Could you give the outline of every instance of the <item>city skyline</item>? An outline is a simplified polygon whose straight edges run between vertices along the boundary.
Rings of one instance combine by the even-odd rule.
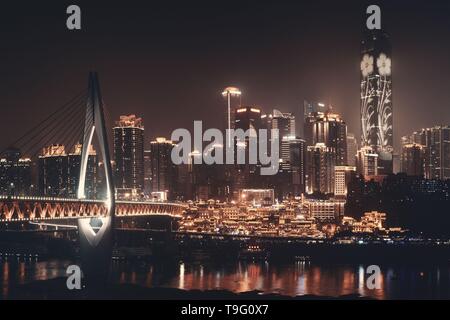
[[[0,299],[193,299],[169,310],[179,315],[262,315],[261,308],[271,309],[270,318],[278,313],[262,300],[343,299],[450,299],[450,120],[450,82],[444,77],[450,70],[450,20],[449,1],[382,0],[375,3],[364,0],[256,1],[157,3],[135,1],[124,3],[76,1],[5,4],[1,30],[0,103],[3,117],[0,144]],[[213,298],[216,307],[199,306]],[[226,306],[219,298],[236,301]]]
[[[169,136],[173,128],[190,126],[193,120],[203,120],[211,127],[221,127],[222,119],[216,115],[225,113],[226,107],[221,91],[225,86],[235,85],[241,89],[243,104],[260,106],[265,111],[276,109],[297,114],[304,100],[321,101],[332,104],[348,123],[349,130],[359,138],[359,48],[363,33],[365,14],[365,4],[334,5],[323,1],[325,10],[321,10],[318,5],[295,5],[291,3],[275,8],[274,14],[269,14],[273,4],[248,4],[238,7],[235,12],[219,12],[203,5],[197,15],[206,21],[218,18],[211,31],[201,30],[200,22],[188,24],[187,29],[178,36],[161,20],[171,12],[172,19],[179,18],[184,22],[181,11],[185,7],[178,7],[172,12],[170,7],[159,7],[159,17],[149,24],[163,33],[157,36],[140,18],[136,25],[126,24],[119,27],[107,23],[112,17],[117,17],[119,8],[114,5],[102,24],[91,18],[101,14],[97,8],[82,5],[86,19],[86,28],[92,34],[67,34],[67,39],[56,26],[57,20],[52,15],[59,7],[49,9],[47,21],[33,20],[32,9],[39,11],[48,9],[28,7],[21,17],[41,26],[36,32],[40,42],[31,41],[26,50],[17,40],[22,31],[18,30],[15,38],[8,34],[5,42],[10,48],[0,91],[6,118],[17,118],[22,112],[33,113],[30,101],[49,111],[56,106],[55,101],[65,101],[83,81],[87,69],[95,66],[101,73],[104,84],[105,102],[110,110],[109,125],[121,114],[137,114],[143,118],[146,129],[146,145],[157,136]],[[394,141],[396,154],[401,151],[400,137],[421,128],[450,123],[445,105],[450,99],[442,88],[445,83],[434,70],[444,70],[448,67],[445,59],[424,59],[430,50],[443,57],[449,48],[444,44],[438,48],[424,34],[428,31],[436,37],[449,27],[445,19],[437,19],[436,15],[444,15],[449,5],[435,2],[421,13],[427,23],[403,25],[400,21],[416,19],[418,4],[409,2],[405,10],[400,10],[401,0],[399,4],[380,3],[382,11],[382,27],[390,34],[394,49],[395,88]],[[74,46],[86,42],[93,45],[94,36],[99,42],[89,59]],[[133,33],[138,27],[142,41],[133,41],[130,50],[117,47],[119,43],[126,43],[126,35]],[[43,57],[43,47],[54,48],[42,64],[30,66],[39,57]],[[260,31],[249,22],[262,20],[268,25]],[[233,33],[232,41],[222,41],[220,36],[228,32]],[[10,137],[0,137],[2,147],[14,138],[12,132]],[[127,9],[128,14],[143,18],[135,9]],[[116,40],[109,41],[107,24]],[[15,68],[19,56],[23,56],[21,68]],[[312,19],[315,15],[322,17],[319,24]],[[23,118],[21,123],[31,125],[29,118]],[[57,53],[59,58],[50,63],[51,56]],[[54,45],[53,40],[61,38],[62,44]],[[102,59],[104,50],[108,51],[108,59]],[[18,27],[17,21],[10,24],[13,30]],[[305,23],[315,29],[300,28]],[[304,17],[305,11],[310,12],[311,18]],[[427,78],[426,84],[419,80],[422,76]],[[76,64],[72,59],[80,52]],[[329,47],[343,48],[337,52]],[[225,19],[230,13],[231,21]],[[410,38],[413,33],[418,39]]]

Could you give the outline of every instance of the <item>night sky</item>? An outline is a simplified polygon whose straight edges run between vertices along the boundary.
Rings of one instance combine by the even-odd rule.
[[[121,114],[134,113],[144,118],[147,143],[156,136],[169,136],[173,129],[184,127],[189,128],[194,120],[203,120],[208,127],[221,127],[226,105],[220,94],[224,86],[235,85],[243,90],[243,104],[260,105],[266,112],[276,108],[289,112],[297,112],[305,99],[332,103],[347,121],[350,132],[360,135],[359,116],[360,42],[365,25],[367,4],[379,4],[382,9],[382,26],[391,36],[393,51],[394,136],[397,154],[401,136],[421,128],[438,124],[450,125],[450,1],[423,1],[400,0],[396,1],[250,1],[162,1],[158,2],[146,1],[74,1],[14,1],[15,4],[2,4],[0,22],[0,100],[1,120],[0,147],[4,147],[20,136],[22,128],[32,125],[69,100],[87,86],[88,70],[98,70],[109,119],[114,120]],[[66,30],[66,7],[76,3],[82,8],[82,31]]]

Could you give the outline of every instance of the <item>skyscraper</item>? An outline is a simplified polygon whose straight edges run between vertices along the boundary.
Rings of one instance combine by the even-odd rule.
[[[347,164],[350,166],[356,166],[356,157],[358,149],[358,146],[356,138],[354,134],[352,133],[347,133]]]
[[[20,150],[13,148],[11,148],[5,151],[4,157],[0,158],[0,194],[9,195],[29,195],[31,190],[32,181],[31,166],[31,159],[22,157]]]
[[[150,195],[152,190],[152,179],[151,160],[151,150],[144,150],[144,191],[146,195]]]
[[[81,155],[82,145],[77,143],[74,148],[73,152],[68,154],[68,173],[67,177],[68,181],[68,190],[67,194],[69,197],[76,198],[77,196],[79,182],[81,162]],[[85,187],[85,194],[88,199],[97,199],[97,177],[98,161],[96,152],[91,144],[89,150],[88,163],[87,165]]]
[[[273,110],[272,123],[272,129],[278,129],[280,134],[280,140],[284,137],[296,137],[295,116],[291,113],[284,113],[276,109]]]
[[[113,129],[114,145],[115,177],[116,190],[118,198],[125,197],[140,197],[144,189],[144,127],[142,123],[142,119],[132,115],[128,116],[121,116]]]
[[[68,192],[68,158],[65,150],[65,146],[56,144],[44,147],[42,153],[39,157],[39,161],[38,165],[39,173],[38,181],[39,193],[46,196],[67,196]]]
[[[152,141],[150,147],[151,182],[151,192],[167,192],[169,199],[172,199],[175,193],[176,181],[176,168],[171,159],[171,153],[174,146],[173,142],[162,137],[159,137]]]
[[[241,105],[241,97],[242,93],[241,93],[240,89],[239,89],[235,87],[226,87],[222,93],[222,96],[227,99],[227,117],[226,129],[231,130],[233,126],[232,111],[233,107],[240,107]],[[230,137],[230,133],[228,133],[228,147],[231,147],[232,143]],[[238,102],[232,100],[234,99],[232,98],[239,99]]]
[[[280,170],[287,171],[291,170],[290,158],[291,154],[290,147],[291,141],[296,138],[295,133],[296,132],[295,125],[295,116],[291,113],[283,113],[277,109],[273,109],[273,114],[271,118],[271,129],[277,129],[279,136],[277,137],[279,141],[279,149],[281,162],[280,165]]]
[[[370,146],[366,146],[357,151],[357,170],[359,174],[363,175],[366,180],[370,180],[371,178],[379,175],[378,168],[378,161],[379,155],[373,151],[373,150]]]
[[[440,180],[450,179],[450,126],[435,126],[435,127],[423,129],[414,133],[408,137],[403,137],[401,142],[405,145],[413,143],[421,145],[425,147],[424,154],[424,174],[427,179],[442,179]]]
[[[361,45],[361,84],[360,88],[361,106],[361,146],[370,146],[378,156],[379,174],[383,175],[391,173],[393,169],[393,115],[392,92],[392,74],[391,47],[388,35],[383,30],[372,30],[367,33],[364,38]]]
[[[423,145],[417,144],[406,144],[402,146],[401,163],[401,172],[405,173],[411,176],[424,176],[424,165],[425,149]]]
[[[256,177],[258,165],[253,164],[249,164],[250,147],[249,143],[249,139],[246,135],[245,141],[234,141],[235,154],[235,158],[239,151],[245,150],[245,164],[237,164],[237,160],[235,163],[233,177],[234,181],[233,186],[233,193],[235,198],[238,198],[239,189],[245,189],[251,187],[252,182],[251,179]],[[261,118],[261,109],[255,106],[244,106],[235,109],[234,116],[234,129],[241,129],[245,132],[250,129],[256,130],[252,133],[257,135],[260,129],[264,127],[263,121]]]
[[[305,140],[296,138],[291,140],[289,145],[290,149],[290,163],[292,174],[292,183],[295,195],[299,195],[305,193],[306,187],[306,144]]]
[[[334,184],[335,152],[333,148],[328,147],[323,143],[318,143],[314,146],[308,146],[307,151],[307,162],[308,166],[307,187],[307,193],[315,193],[317,192],[325,194],[329,194],[334,192]]]
[[[324,112],[315,112],[311,113],[306,117],[304,127],[304,135],[308,146],[314,146],[319,143],[323,143],[328,147],[333,149],[335,156],[335,165],[347,165],[347,126],[344,120],[340,116],[339,114],[332,112],[331,107],[326,111]]]

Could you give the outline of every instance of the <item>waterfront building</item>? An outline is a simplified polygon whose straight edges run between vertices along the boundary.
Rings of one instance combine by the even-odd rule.
[[[254,206],[269,206],[273,204],[274,202],[274,190],[272,189],[243,189],[241,190],[240,191],[240,196],[239,198],[241,203],[245,203],[250,204]]]
[[[359,174],[363,175],[366,180],[370,180],[370,179],[379,175],[379,171],[378,160],[379,156],[370,146],[366,146],[357,151],[357,170]]]
[[[38,160],[38,187],[40,195],[55,197],[61,196],[66,197],[68,194],[68,159],[64,145],[54,144],[43,148],[42,152]]]
[[[115,179],[117,198],[140,198],[144,188],[144,127],[142,123],[142,119],[130,114],[129,116],[120,116],[113,129],[114,143]]]
[[[319,143],[323,144],[327,147],[332,149],[334,153],[335,159],[334,161],[336,165],[347,165],[347,125],[340,115],[332,111],[331,107],[325,112],[317,112],[311,113],[306,117],[304,127],[304,136],[308,146],[314,146]]]
[[[32,190],[32,163],[30,158],[23,157],[19,149],[9,148],[4,152],[3,157],[0,158],[0,194],[7,195],[29,195]]]
[[[307,151],[307,164],[308,168],[307,173],[307,193],[318,193],[329,194],[334,192],[334,179],[335,155],[334,149],[326,146],[324,143],[318,143],[314,146],[308,146]]]
[[[348,166],[335,166],[335,170],[334,187],[335,185],[334,193],[335,197],[345,198],[346,197],[348,192],[347,187],[351,179],[355,176],[356,172],[356,167]]]
[[[308,208],[309,217],[317,220],[322,222],[327,221],[339,221],[344,214],[345,201],[339,200],[323,200],[311,199],[307,199],[303,202]]]
[[[450,179],[450,126],[437,126],[429,128],[425,128],[419,131],[414,132],[409,136],[402,137],[402,144],[415,144],[423,146],[424,158],[424,174],[427,179],[439,179],[443,180]]]
[[[173,142],[163,137],[159,137],[151,142],[150,149],[151,186],[151,192],[166,192],[169,199],[173,199],[176,189],[176,166],[172,162],[171,157],[171,153],[174,146]]]

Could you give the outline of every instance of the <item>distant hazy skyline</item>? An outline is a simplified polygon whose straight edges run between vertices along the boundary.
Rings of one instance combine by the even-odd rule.
[[[158,3],[131,1],[119,4],[107,1],[75,2],[82,8],[82,31],[68,31],[65,26],[67,1],[58,2],[42,1],[30,4],[25,1],[4,5],[1,26],[0,103],[2,122],[0,146],[4,147],[20,135],[20,129],[33,124],[87,86],[88,71],[93,69],[99,72],[103,95],[111,122],[123,114],[136,114],[144,119],[147,143],[156,136],[170,137],[172,130],[182,127],[191,128],[193,120],[203,120],[209,127],[219,127],[224,123],[226,105],[220,93],[225,86],[237,86],[243,91],[242,104],[257,105],[267,112],[275,108],[288,112],[298,112],[304,100],[329,102],[344,116],[350,131],[360,138],[359,71],[361,39],[366,17],[365,10],[368,4],[378,4],[382,9],[382,27],[390,34],[393,50],[394,139],[397,153],[401,136],[424,127],[450,124],[450,44],[450,3],[446,1],[328,1],[249,1],[229,2],[201,1]]]

